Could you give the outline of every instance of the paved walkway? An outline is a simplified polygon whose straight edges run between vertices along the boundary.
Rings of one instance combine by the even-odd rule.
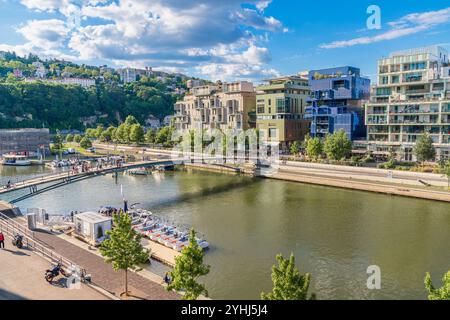
[[[77,263],[91,274],[93,283],[117,296],[124,291],[124,275],[123,271],[114,271],[110,265],[105,263],[104,259],[54,235],[43,231],[41,232],[35,232],[35,237],[47,244],[49,248],[63,255],[67,258]],[[169,292],[161,285],[156,283],[133,272],[128,272],[129,290],[142,299],[151,300],[178,300],[180,297],[177,293]]]
[[[40,300],[104,300],[108,298],[89,287],[82,284],[80,289],[68,289],[65,285],[65,278],[60,278],[52,285],[48,284],[44,278],[45,271],[52,265],[44,259],[30,251],[25,249],[19,250],[11,245],[10,239],[6,240],[6,249],[0,249],[0,260],[1,264],[0,281],[0,300],[21,300],[25,299]]]

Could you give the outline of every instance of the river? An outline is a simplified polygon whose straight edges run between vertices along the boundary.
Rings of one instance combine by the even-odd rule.
[[[180,171],[166,174],[162,178],[120,175],[117,180],[108,175],[80,182],[51,191],[19,203],[21,209],[36,207],[43,208],[52,213],[95,210],[104,205],[122,206],[121,185],[130,203],[139,203],[142,207],[181,223],[190,225],[205,235],[211,246],[205,257],[205,262],[211,265],[211,273],[203,279],[213,299],[259,299],[261,291],[268,291],[271,287],[271,268],[278,253],[289,254],[294,253],[301,272],[311,272],[313,280],[311,290],[317,294],[318,299],[426,299],[427,295],[423,283],[425,272],[431,272],[434,282],[439,284],[442,277],[450,268],[450,204],[443,203],[280,181],[193,171]],[[369,276],[366,272],[369,265],[380,266],[382,279],[381,290],[368,290],[366,283]],[[45,169],[38,173],[33,169],[16,170],[3,168],[1,181],[7,181],[11,175],[18,179],[44,173]]]

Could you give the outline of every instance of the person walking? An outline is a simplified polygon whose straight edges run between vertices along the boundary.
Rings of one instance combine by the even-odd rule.
[[[0,248],[4,248],[3,249],[5,248],[4,242],[5,238],[2,232],[0,232]]]

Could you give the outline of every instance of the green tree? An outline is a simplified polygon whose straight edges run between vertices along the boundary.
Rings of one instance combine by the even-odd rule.
[[[166,127],[161,128],[158,132],[155,139],[155,143],[159,144],[168,145],[171,143],[172,134],[173,130],[171,127],[166,126]]]
[[[436,154],[436,150],[434,146],[433,145],[433,141],[429,134],[425,132],[425,134],[421,136],[414,147],[413,151],[414,155],[418,158],[416,159],[423,164],[426,161],[430,161],[435,159]]]
[[[77,143],[80,143],[82,139],[82,136],[78,134],[77,133],[74,137],[73,141]]]
[[[66,142],[73,142],[74,140],[74,135],[70,134],[67,134],[66,138]]]
[[[440,165],[441,169],[440,167],[441,174],[442,172],[447,178],[448,182],[448,186],[450,189],[450,160],[444,160],[446,161],[442,161]]]
[[[63,136],[60,134],[59,130],[58,130],[54,138],[54,147],[57,149],[62,149],[64,146],[63,142],[64,140]]]
[[[92,147],[92,143],[90,139],[89,138],[85,136],[80,142],[80,147],[84,149],[88,149]]]
[[[106,262],[112,264],[113,270],[124,270],[125,295],[129,296],[128,285],[128,270],[134,270],[138,269],[139,265],[147,262],[149,258],[149,251],[143,248],[141,243],[142,235],[135,231],[132,227],[132,221],[131,216],[121,210],[120,212],[113,217],[114,225],[113,229],[106,232],[109,237],[107,240],[103,241],[100,247],[100,251]]]
[[[308,292],[310,284],[311,276],[309,273],[302,275],[299,271],[295,264],[295,258],[292,253],[289,260],[285,259],[281,254],[276,257],[279,266],[272,266],[272,276],[273,288],[271,293],[261,293],[261,300],[311,300],[315,299],[315,295],[313,293],[308,299]]]
[[[342,129],[326,137],[324,145],[324,150],[328,158],[332,160],[339,160],[347,158],[351,154],[352,148],[352,143],[348,137],[345,131]]]
[[[295,141],[291,146],[290,150],[291,152],[291,154],[296,155],[300,153],[301,147],[301,143],[299,141]]]
[[[175,266],[172,272],[168,273],[173,281],[167,287],[168,291],[175,290],[179,291],[183,290],[185,294],[183,297],[184,300],[196,300],[199,296],[203,294],[207,296],[208,292],[203,284],[198,283],[198,278],[207,275],[210,270],[210,266],[203,264],[204,251],[198,244],[196,238],[196,234],[194,230],[191,230],[189,241],[189,245],[183,248],[181,255],[175,258]]]
[[[425,280],[425,286],[428,292],[428,299],[431,300],[450,300],[450,271],[448,271],[444,276],[442,280],[443,286],[437,290],[434,286],[432,282],[431,277],[429,273],[426,273]]]
[[[145,141],[150,144],[154,144],[155,142],[156,137],[156,133],[154,129],[150,128],[151,129],[148,129],[145,135]]]
[[[117,128],[116,135],[116,139],[120,142],[128,142],[129,139],[127,129],[127,125],[124,123],[123,123]]]
[[[134,124],[138,124],[138,122],[134,116],[130,115],[126,117],[125,124],[129,126],[130,126]]]
[[[324,149],[322,141],[319,137],[314,137],[316,138],[311,138],[307,140],[306,147],[306,152],[308,156],[314,159],[318,159],[323,153],[323,149]]]
[[[98,125],[96,129],[95,130],[95,138],[100,138],[102,133],[103,133],[104,129],[104,126],[102,125]]]
[[[104,142],[108,142],[113,141],[116,129],[115,127],[111,126],[110,127],[102,132],[100,136],[100,141]]]
[[[88,128],[85,133],[85,136],[89,138],[93,138],[91,139],[97,138],[97,130],[92,128]]]
[[[145,133],[143,127],[139,124],[133,124],[132,126],[131,124],[130,134],[130,138],[129,136],[130,141],[139,144],[145,141]]]

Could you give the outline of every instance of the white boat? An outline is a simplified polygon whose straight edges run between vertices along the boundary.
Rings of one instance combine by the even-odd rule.
[[[21,155],[3,155],[2,164],[8,166],[29,166],[31,165],[31,161],[29,160],[27,156]]]
[[[135,169],[131,169],[127,171],[127,174],[132,175],[148,175],[149,173],[146,168],[139,168]]]

